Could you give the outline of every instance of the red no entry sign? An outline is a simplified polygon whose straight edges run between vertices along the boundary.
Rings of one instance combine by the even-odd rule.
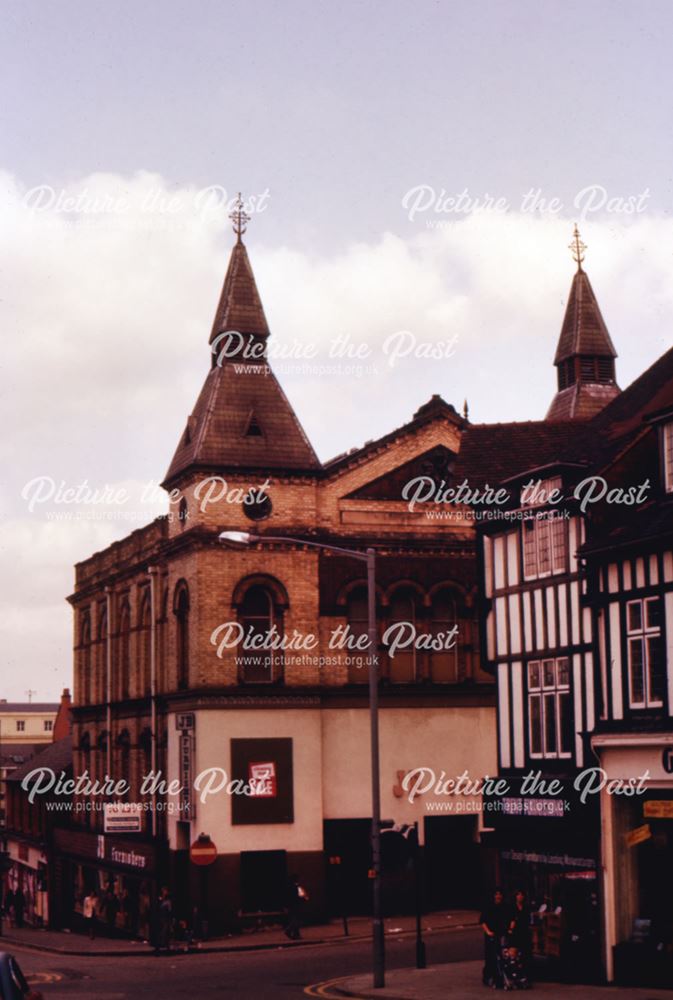
[[[193,863],[200,866],[206,866],[210,865],[216,861],[218,853],[216,846],[209,837],[205,835],[201,835],[191,846],[190,851],[190,858]]]

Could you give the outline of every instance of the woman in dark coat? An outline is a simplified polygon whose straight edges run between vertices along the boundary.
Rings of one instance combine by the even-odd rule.
[[[513,908],[511,912],[508,930],[508,944],[517,949],[521,956],[527,973],[529,972],[531,953],[531,936],[530,913],[525,892],[520,889],[515,892]]]

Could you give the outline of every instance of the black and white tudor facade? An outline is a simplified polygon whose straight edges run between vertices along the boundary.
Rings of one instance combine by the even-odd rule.
[[[581,979],[594,974],[651,985],[673,981],[673,349],[622,392],[615,382],[613,347],[587,277],[580,265],[573,281],[556,358],[560,388],[544,422],[501,425],[502,442],[497,459],[498,482],[511,498],[504,511],[482,511],[480,541],[484,642],[488,667],[497,679],[499,771],[512,789],[504,799],[488,803],[485,821],[498,861],[500,878],[508,889],[523,885],[534,904],[534,951],[549,960],[560,959]],[[550,796],[542,783],[557,779],[561,792]]]

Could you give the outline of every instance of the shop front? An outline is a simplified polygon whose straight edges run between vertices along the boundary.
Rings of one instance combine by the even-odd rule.
[[[496,882],[503,888],[506,900],[511,901],[516,891],[522,889],[526,895],[531,914],[532,952],[535,964],[534,976],[572,982],[591,982],[600,979],[599,850],[600,841],[597,797],[582,804],[571,781],[566,781],[562,790],[555,796],[520,795],[517,779],[507,778],[511,791],[504,797],[485,797],[484,818],[483,846],[495,853]]]
[[[673,734],[595,736],[592,742],[605,774],[606,784],[601,794],[601,810],[604,864],[605,962],[608,978],[624,985],[669,987],[673,981]],[[626,795],[609,791],[609,782],[625,779],[638,790],[636,794]]]
[[[48,870],[47,859],[42,847],[17,837],[8,837],[7,848],[10,858],[10,866],[7,871],[5,883],[5,905],[10,920],[17,926],[25,924],[35,927],[48,926],[49,916],[48,887]]]
[[[83,927],[83,904],[85,897],[95,889],[99,900],[97,916],[102,930],[112,936],[128,936],[144,940],[150,940],[152,902],[158,895],[159,866],[156,846],[150,843],[82,831],[55,830],[55,841],[58,869],[56,879],[61,891],[61,924],[80,931]]]

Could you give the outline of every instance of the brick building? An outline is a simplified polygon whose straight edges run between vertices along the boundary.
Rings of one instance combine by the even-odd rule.
[[[141,832],[127,837],[104,835],[102,814],[83,800],[77,826],[59,842],[61,875],[74,911],[91,883],[109,884],[133,903],[127,930],[145,929],[150,897],[159,879],[170,884],[180,911],[202,906],[214,927],[231,926],[242,914],[280,910],[287,874],[295,871],[311,893],[311,914],[368,909],[370,788],[367,674],[355,650],[329,648],[337,627],[357,637],[366,630],[365,582],[361,562],[306,547],[302,539],[376,551],[381,674],[382,817],[402,823],[419,820],[428,863],[432,865],[428,905],[475,905],[481,894],[479,799],[466,803],[463,815],[427,815],[422,796],[410,803],[398,785],[405,772],[422,765],[449,774],[486,775],[497,767],[493,678],[482,669],[475,599],[476,565],[473,522],[458,511],[449,521],[428,517],[429,503],[411,509],[401,490],[415,477],[478,477],[484,434],[465,435],[470,424],[436,395],[401,428],[323,464],[319,461],[265,357],[269,330],[241,234],[234,246],[212,329],[210,368],[192,414],[188,417],[163,485],[171,498],[170,513],[77,565],[74,594],[75,662],[74,772],[128,777],[130,800],[147,804]],[[200,794],[215,777],[202,777],[199,790],[169,796],[140,787],[143,774],[157,771],[187,787],[211,768],[221,768],[230,780],[258,778],[255,795]],[[261,653],[226,643],[237,624],[247,636],[313,637],[313,647]],[[189,860],[188,847],[201,832],[211,837],[218,849],[217,861],[203,882]],[[402,623],[436,640],[437,649],[391,649],[390,625]],[[217,539],[222,530],[258,531],[261,543],[245,551],[225,550]],[[390,906],[404,905],[404,886],[388,884]],[[326,856],[341,856],[338,879],[331,878]],[[297,541],[264,543],[264,534],[289,536]]]

